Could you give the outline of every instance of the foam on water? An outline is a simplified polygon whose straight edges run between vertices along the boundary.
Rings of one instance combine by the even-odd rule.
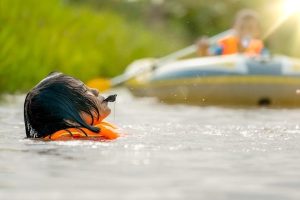
[[[117,102],[115,106],[115,120],[112,115],[109,120],[119,125],[124,131],[124,135],[119,140],[108,142],[78,141],[60,142],[43,142],[24,139],[23,104],[24,96],[7,96],[5,101],[0,106],[0,200],[23,199],[117,199],[194,199],[227,200],[254,199],[268,200],[300,199],[300,161],[299,157],[300,149],[300,109],[230,108],[208,107],[197,107],[181,105],[167,105],[161,104],[152,99],[138,99],[131,97],[127,91],[119,89]]]

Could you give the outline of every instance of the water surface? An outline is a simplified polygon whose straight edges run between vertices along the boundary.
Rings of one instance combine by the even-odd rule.
[[[117,140],[110,142],[77,141],[61,142],[43,142],[24,139],[23,106],[24,95],[6,96],[4,101],[0,105],[0,200],[25,199],[37,199],[41,200],[56,199],[140,199],[159,199],[164,200],[173,199],[242,200],[271,200],[300,199],[300,109],[233,108],[207,107],[197,107],[181,105],[165,105],[157,102],[153,99],[134,99],[126,90],[119,90],[118,101],[115,106],[115,117],[111,114],[109,121],[118,125],[124,130],[124,135]]]

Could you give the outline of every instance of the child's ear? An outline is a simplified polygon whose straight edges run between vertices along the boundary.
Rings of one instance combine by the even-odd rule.
[[[68,119],[63,120],[69,125],[73,126],[77,127],[75,126],[80,126],[80,124],[78,124],[78,123]]]

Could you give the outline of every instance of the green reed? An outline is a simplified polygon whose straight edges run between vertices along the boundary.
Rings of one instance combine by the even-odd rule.
[[[127,21],[114,11],[105,11],[97,12],[86,6],[71,6],[59,0],[0,0],[0,92],[8,92],[25,91],[32,87],[51,71],[60,71],[77,77],[85,81],[98,76],[110,77],[122,73],[126,66],[135,59],[144,57],[157,56],[161,56],[182,46],[178,39],[174,39],[165,33],[152,30],[145,24]]]

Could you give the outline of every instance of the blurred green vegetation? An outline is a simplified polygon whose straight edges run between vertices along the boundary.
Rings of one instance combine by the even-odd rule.
[[[221,32],[230,28],[233,23],[236,14],[239,10],[247,8],[257,11],[260,16],[262,26],[263,34],[268,32],[277,22],[281,20],[285,14],[283,11],[283,3],[288,0],[216,0],[205,1],[185,0],[96,0],[69,0],[72,4],[79,5],[83,5],[90,4],[96,11],[115,10],[126,19],[135,20],[137,19],[144,24],[148,24],[153,30],[163,30],[168,33],[172,33],[188,42],[187,45],[193,42],[202,35],[206,35],[211,36]],[[264,38],[264,41],[272,53],[282,54],[300,57],[300,14],[287,17],[268,37]]]
[[[58,0],[45,0],[41,1],[37,0],[0,0],[0,91],[5,91],[9,92],[26,90],[32,87],[51,71],[61,71],[68,74],[73,75],[85,81],[96,76],[113,76],[122,72],[126,66],[134,59],[146,56],[158,56],[182,46],[179,42],[174,42],[177,38],[171,38],[167,34],[153,31],[146,26],[140,23],[127,21],[116,12],[109,10],[98,12],[92,9],[87,5],[77,6],[73,6]]]
[[[98,76],[104,76],[111,77],[122,73],[127,65],[136,59],[146,57],[159,57],[192,43],[201,35],[213,35],[230,28],[237,11],[243,8],[251,8],[260,12],[264,31],[267,32],[281,16],[279,4],[282,0],[216,0],[206,1],[184,0],[41,0],[0,0],[0,92],[6,92],[25,91],[32,87],[51,71],[60,71],[77,77],[85,81]],[[280,25],[265,41],[272,53],[279,53],[291,56],[299,56],[300,29],[294,24],[299,24],[297,17],[292,17]]]

